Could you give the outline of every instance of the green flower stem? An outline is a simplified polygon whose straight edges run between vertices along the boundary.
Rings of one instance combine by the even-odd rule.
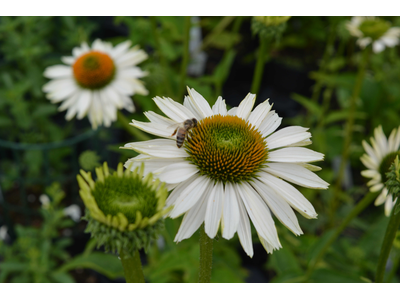
[[[127,283],[145,283],[140,257],[139,251],[137,249],[133,256],[129,255],[122,250],[120,252],[120,257],[122,265],[124,270],[125,278]]]
[[[185,25],[184,30],[184,39],[183,52],[183,56],[181,66],[181,77],[179,89],[179,94],[177,100],[177,101],[182,102],[183,102],[183,97],[185,90],[185,84],[187,72],[187,67],[189,59],[189,46],[190,34],[191,22],[191,18],[190,16],[186,16],[184,21]]]
[[[209,238],[204,229],[204,223],[201,227],[200,234],[200,260],[199,279],[199,283],[211,283],[212,262],[213,240],[214,239]]]
[[[121,126],[127,131],[134,136],[137,140],[142,141],[146,141],[150,139],[150,137],[146,134],[140,130],[128,124],[130,123],[128,119],[119,111],[117,113],[117,119]]]
[[[388,257],[389,257],[390,251],[398,229],[400,225],[400,212],[395,215],[396,207],[400,205],[400,201],[397,201],[395,207],[393,207],[391,215],[388,226],[386,231],[378,261],[376,276],[376,283],[382,283],[384,279],[385,269]]]
[[[368,193],[351,211],[343,221],[336,229],[330,238],[326,242],[325,244],[314,257],[310,262],[307,270],[305,276],[305,281],[308,281],[318,263],[323,257],[325,253],[329,248],[336,240],[342,232],[353,219],[357,216],[377,197],[378,193]]]
[[[265,54],[267,49],[267,45],[268,41],[267,40],[260,37],[260,46],[258,50],[258,56],[256,64],[255,72],[254,73],[253,80],[251,88],[251,93],[256,94],[258,94],[260,85],[262,78],[264,68],[265,60]]]
[[[166,59],[162,52],[160,40],[160,36],[157,29],[157,24],[156,17],[154,16],[149,16],[153,33],[153,36],[155,40],[155,44],[158,55],[159,55],[161,67],[163,68],[165,85],[167,91],[167,95],[166,96],[174,98],[174,96],[170,81],[169,80],[169,73],[168,64]],[[164,94],[166,93],[162,93],[160,94]]]
[[[345,138],[342,153],[340,165],[338,173],[336,180],[335,187],[330,203],[329,218],[331,226],[335,225],[334,224],[334,219],[336,214],[336,210],[338,205],[337,200],[339,193],[341,189],[342,180],[344,176],[345,167],[350,153],[350,145],[352,140],[354,123],[355,118],[356,104],[358,98],[361,90],[365,74],[367,64],[370,56],[371,46],[368,46],[363,52],[362,60],[360,64],[352,96],[350,102],[349,113],[345,130]]]

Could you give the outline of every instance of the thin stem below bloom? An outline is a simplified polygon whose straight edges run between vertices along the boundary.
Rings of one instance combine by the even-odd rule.
[[[125,278],[127,283],[145,283],[140,257],[139,251],[137,249],[133,256],[129,255],[122,250],[120,252],[120,257],[122,265],[124,270]]]
[[[342,232],[353,219],[357,216],[377,197],[377,193],[368,193],[351,211],[340,225],[336,229],[331,236],[324,245],[309,263],[308,268],[306,272],[304,281],[308,281],[318,263],[323,257],[325,253],[329,248],[336,240]]]
[[[265,53],[267,49],[267,45],[268,41],[264,38],[260,38],[260,46],[258,50],[258,54],[255,71],[251,88],[251,93],[256,94],[258,94],[263,73],[265,61]]]
[[[377,270],[375,279],[377,283],[382,283],[384,279],[385,269],[388,258],[398,229],[400,225],[400,211],[395,215],[396,207],[400,205],[400,201],[397,201],[395,207],[393,207],[391,215],[389,222],[382,245],[381,251],[379,256]]]
[[[200,258],[199,279],[199,283],[211,283],[212,261],[213,243],[213,239],[209,238],[204,229],[204,223],[201,227],[200,234]]]

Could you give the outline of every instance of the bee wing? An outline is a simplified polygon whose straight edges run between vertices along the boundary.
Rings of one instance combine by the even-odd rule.
[[[172,130],[170,131],[174,130],[172,134],[171,135],[171,136],[175,135],[178,128],[179,127],[183,127],[183,122],[178,122],[176,123],[175,123],[167,127],[167,130]]]

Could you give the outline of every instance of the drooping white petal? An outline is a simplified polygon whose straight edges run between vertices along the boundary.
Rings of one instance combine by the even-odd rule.
[[[131,41],[129,40],[126,41],[121,43],[115,46],[112,50],[110,54],[112,58],[116,59],[121,55],[128,50],[131,45]]]
[[[208,186],[213,184],[211,180],[204,176],[192,176],[196,177],[194,181],[189,184],[187,184],[185,189],[177,197],[175,203],[174,201],[174,206],[173,210],[169,214],[171,218],[175,218],[186,212],[194,206],[201,197],[205,190],[207,190]]]
[[[189,185],[199,176],[193,176],[182,182],[174,185],[176,185],[176,187],[171,193],[167,199],[166,202],[166,207],[173,206],[178,198],[181,194],[187,187]]]
[[[231,109],[227,111],[227,115],[234,116],[236,115],[238,107],[235,107],[231,108]]]
[[[389,194],[386,198],[385,207],[384,205],[385,216],[388,217],[389,217],[393,207],[393,198],[391,194]]]
[[[388,193],[388,191],[386,187],[384,187],[379,195],[376,199],[374,203],[375,206],[378,206],[384,203],[386,200]]]
[[[287,146],[294,143],[307,139],[311,137],[311,133],[307,132],[308,128],[306,128],[299,126],[291,126],[279,130],[266,138],[266,141],[269,149],[273,149]]]
[[[247,182],[243,182],[240,186],[235,186],[235,187],[239,194],[254,225],[258,233],[269,243],[276,249],[281,247],[277,233],[275,225],[270,212],[266,204],[261,198]]]
[[[273,189],[258,180],[254,180],[251,184],[266,203],[275,216],[279,219],[282,224],[283,224],[296,235],[299,235],[303,233],[299,225],[297,218],[289,204],[282,198],[279,194],[275,193]]]
[[[137,50],[133,48],[133,49],[130,50],[122,54],[117,58],[115,60],[117,67],[123,68],[130,67],[136,65],[140,63],[148,58],[148,55],[142,50]]]
[[[69,65],[73,65],[76,60],[76,58],[72,56],[63,56],[62,58],[61,56],[61,61],[65,64]]]
[[[76,103],[79,98],[80,93],[76,93],[74,94],[62,102],[62,103],[58,109],[58,111],[63,111],[75,105],[76,105]]]
[[[376,184],[371,187],[370,186],[370,191],[373,192],[377,192],[381,190],[384,186],[384,184],[382,183],[378,183]]]
[[[254,105],[255,100],[257,95],[249,93],[248,94],[241,102],[238,107],[236,112],[236,116],[237,116],[244,119],[245,120],[247,120]]]
[[[208,117],[213,115],[213,112],[208,102],[204,98],[204,97],[192,88],[187,87],[188,93],[189,93],[190,99],[193,105],[196,109],[199,114],[204,118]]]
[[[225,116],[227,114],[227,110],[225,102],[225,100],[223,100],[221,96],[219,96],[215,104],[213,105],[212,110],[214,115],[219,114],[223,116]]]
[[[195,174],[199,172],[199,169],[195,166],[186,161],[184,162],[172,164],[166,167],[163,170],[158,176],[160,180],[170,184],[177,183],[181,182],[189,178]]]
[[[174,240],[175,242],[179,242],[184,239],[191,237],[196,230],[200,227],[204,220],[207,206],[207,202],[212,186],[210,185],[207,191],[205,191],[200,199],[185,215],[183,219],[177,234]]]
[[[268,167],[263,170],[273,175],[277,176],[301,186],[318,189],[324,189],[328,188],[329,184],[323,180],[318,176],[312,172],[303,167],[296,164],[284,163],[268,163]]]
[[[378,174],[379,173],[375,170],[363,170],[362,172],[361,170],[361,175],[364,177],[368,178],[372,178]]]
[[[249,257],[253,257],[253,247],[252,242],[251,227],[248,215],[245,208],[242,200],[238,196],[237,201],[238,199],[238,204],[240,219],[238,226],[237,232],[238,234],[239,240],[244,250]],[[236,193],[238,195],[236,190],[235,194]]]
[[[282,196],[282,197],[288,204],[305,217],[309,219],[317,217],[317,213],[312,205],[297,189],[290,184],[285,181],[265,172],[260,172],[259,180],[274,190],[278,194]]]
[[[373,160],[373,161],[377,163],[379,160],[379,159],[374,150],[364,139],[362,142],[363,149],[364,148],[367,153]]]
[[[286,162],[290,163],[307,162],[311,162],[323,160],[324,156],[323,154],[306,148],[298,147],[288,147],[269,152],[268,156],[268,160],[274,162]]]
[[[89,109],[90,105],[92,101],[93,92],[92,92],[89,90],[83,90],[80,95],[80,97],[77,101],[78,108],[77,119],[82,119],[87,113]]]
[[[205,231],[210,238],[214,238],[217,233],[219,226],[222,214],[224,199],[224,192],[223,183],[217,182],[213,188],[209,196],[205,217],[205,228],[204,226]]]
[[[376,53],[382,52],[385,48],[385,44],[382,41],[378,40],[374,42],[373,41],[372,47],[373,45],[373,52]]]
[[[234,235],[237,230],[240,220],[240,213],[238,203],[238,197],[234,188],[233,187],[232,183],[228,182],[225,185],[225,194],[223,208],[221,228],[222,230],[222,237],[226,239],[231,239]]]
[[[123,146],[125,147],[119,147],[122,149],[132,149],[138,152],[143,154],[147,154],[155,157],[172,158],[185,157],[189,157],[185,150],[176,146],[176,142],[172,140],[162,139],[154,139],[152,140],[138,142],[128,143]]]

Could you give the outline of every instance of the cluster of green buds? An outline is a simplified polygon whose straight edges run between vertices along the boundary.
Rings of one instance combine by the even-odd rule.
[[[394,208],[394,214],[395,214],[399,213],[400,209],[399,201],[400,195],[400,164],[399,157],[398,154],[390,167],[389,171],[386,175],[387,180],[385,184],[387,189],[388,189],[389,193],[393,195],[393,200],[397,200],[396,204]]]
[[[290,18],[290,16],[256,16],[252,18],[252,25],[251,23],[253,34],[259,34],[262,39],[268,39],[275,38],[279,40],[286,27],[286,23]]]
[[[136,251],[142,249],[147,250],[151,242],[155,240],[160,232],[164,228],[163,217],[172,208],[164,209],[165,203],[168,193],[164,183],[154,179],[151,172],[143,178],[144,166],[135,168],[132,173],[128,167],[124,172],[121,162],[112,175],[105,161],[103,166],[95,169],[97,180],[93,180],[90,172],[81,171],[77,178],[80,188],[80,195],[86,207],[86,213],[84,219],[88,221],[86,232],[90,232],[97,243],[97,247],[104,246],[106,251],[125,253],[133,256]]]

